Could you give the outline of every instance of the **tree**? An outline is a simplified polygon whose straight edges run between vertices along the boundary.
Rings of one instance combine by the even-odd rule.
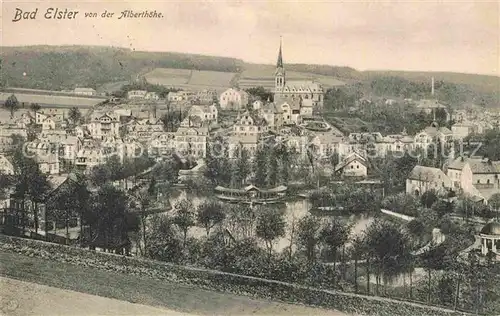
[[[427,208],[431,208],[433,205],[438,199],[438,197],[435,191],[434,190],[431,190],[424,192],[421,197],[421,202],[423,206]]]
[[[260,215],[257,222],[256,231],[256,235],[264,241],[268,250],[269,256],[270,258],[272,254],[273,243],[277,238],[285,236],[285,221],[283,217],[283,213],[277,211],[272,209],[265,209]]]
[[[316,257],[316,249],[320,240],[320,235],[321,223],[315,216],[309,215],[302,218],[298,223],[297,240],[299,248],[305,252],[307,260],[311,262],[315,261]]]
[[[30,105],[30,109],[35,113],[39,111],[41,108],[41,106],[37,103],[31,103]]]
[[[322,242],[328,246],[333,256],[334,271],[336,271],[336,266],[337,256],[339,248],[345,245],[348,240],[350,232],[350,227],[344,223],[340,222],[338,219],[334,218],[321,230],[320,234],[320,238]]]
[[[97,216],[95,222],[96,234],[93,238],[91,233],[89,240],[92,247],[97,246],[106,249],[113,249],[117,251],[129,244],[128,231],[134,229],[132,219],[129,213],[128,202],[124,192],[116,188],[109,184],[106,184],[97,191],[93,207]]]
[[[234,181],[236,182],[238,186],[242,186],[251,172],[250,157],[247,149],[242,147],[241,143],[240,145],[240,154],[236,161],[235,172],[235,177]]]
[[[13,119],[14,113],[19,107],[19,103],[15,95],[13,93],[12,95],[8,97],[4,104],[4,107],[8,110],[9,110],[11,115],[11,119]]]
[[[362,237],[358,236],[356,236],[352,241],[351,247],[350,250],[351,257],[353,258],[354,262],[354,279],[355,293],[358,293],[358,262],[362,257],[365,252],[366,254],[366,244]]]
[[[409,257],[411,256],[408,238],[403,234],[397,226],[390,222],[384,221],[377,221],[369,226],[366,232],[366,239],[367,245],[370,250],[370,255],[374,257],[376,269],[376,293],[379,294],[380,277],[384,275],[384,281],[407,270],[406,265],[410,262]]]
[[[181,256],[182,252],[182,241],[178,238],[173,219],[165,215],[156,214],[150,219],[151,226],[147,233],[148,244],[145,252],[147,256],[153,259],[171,262],[177,262]]]
[[[185,248],[187,236],[188,232],[191,227],[195,226],[195,221],[193,209],[193,206],[190,200],[185,199],[176,203],[175,207],[176,213],[173,219],[173,223],[179,227],[183,234],[183,249]]]
[[[222,204],[218,203],[214,201],[206,201],[198,206],[197,211],[197,219],[198,223],[204,227],[208,237],[211,229],[215,226],[222,223],[225,219],[225,215]]]
[[[268,162],[268,154],[264,146],[259,146],[257,149],[253,168],[255,176],[255,184],[260,187],[262,187],[266,185],[267,174]]]
[[[80,111],[77,107],[74,107],[70,109],[68,116],[72,123],[75,124],[75,125],[80,123],[82,118],[82,115]]]
[[[496,216],[496,219],[499,220],[500,216],[500,193],[496,193],[492,195],[488,201],[489,204],[495,212]]]

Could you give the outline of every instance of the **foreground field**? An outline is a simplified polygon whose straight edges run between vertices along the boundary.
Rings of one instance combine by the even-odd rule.
[[[28,303],[24,302],[14,309],[15,303],[1,305],[14,310],[10,314],[6,311],[7,315],[148,315],[255,315],[294,315],[343,316],[347,315],[339,312],[301,306],[253,299],[241,296],[219,293],[188,286],[160,281],[123,274],[53,262],[12,253],[0,252],[0,275],[7,277],[46,285],[78,292],[70,292],[52,289],[48,291],[45,297],[33,285],[17,287],[15,282],[0,279],[1,296],[5,298],[14,297],[10,294],[14,291],[19,291],[19,299],[25,298]],[[86,293],[130,302],[164,308],[163,310],[154,309],[150,310],[140,306],[112,300],[107,301],[81,293]],[[11,291],[5,287],[16,287]],[[124,308],[130,308],[126,313]]]
[[[62,290],[57,288],[0,277],[0,310],[7,316],[35,315],[42,316],[65,315],[141,315],[190,316],[193,314],[189,314],[132,303],[66,290]]]

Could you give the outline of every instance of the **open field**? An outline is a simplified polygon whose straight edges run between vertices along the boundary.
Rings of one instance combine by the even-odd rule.
[[[52,106],[59,107],[79,107],[88,108],[93,106],[105,100],[103,97],[102,99],[96,98],[90,98],[71,96],[49,95],[35,94],[15,93],[15,95],[20,104],[21,108],[23,103],[28,106],[32,103],[37,103],[43,107],[45,106],[48,107]],[[13,93],[0,92],[0,102],[4,102]]]
[[[7,252],[0,252],[0,275],[6,277],[84,293],[167,309],[164,315],[184,315],[166,313],[175,311],[189,315],[291,315],[347,316],[339,312],[302,306],[253,299],[246,297],[209,291],[186,285],[177,284],[124,274],[40,259]],[[47,299],[40,298],[45,304],[52,305],[56,309],[63,305],[67,308],[73,307],[78,308],[76,301],[87,299],[87,295],[74,292],[63,294],[58,298],[54,297],[49,290]],[[85,315],[93,312],[102,315],[114,315],[106,309],[101,309],[97,306],[92,306],[92,310],[86,310]],[[58,313],[43,314],[43,311],[51,311],[42,306],[42,312],[35,311],[19,314],[12,313],[7,315],[57,315]],[[110,308],[117,311],[121,309],[123,305],[112,302]],[[31,298],[29,290],[18,289],[22,292],[21,297]],[[159,315],[154,311],[144,310],[141,315]],[[58,315],[79,315],[62,310]],[[131,310],[140,310],[140,306],[132,305]],[[95,302],[102,304],[95,296],[90,302]],[[36,304],[39,299],[24,304]],[[108,305],[99,305],[104,308]]]
[[[157,68],[144,75],[148,82],[154,84],[158,84],[170,87],[170,86],[182,88],[201,89],[219,89],[228,88],[231,86],[231,82],[236,73],[230,72],[211,71],[167,68]]]

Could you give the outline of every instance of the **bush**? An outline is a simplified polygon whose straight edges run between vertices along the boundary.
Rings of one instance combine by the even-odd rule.
[[[155,279],[199,286],[214,291],[229,292],[239,295],[249,295],[257,298],[295,303],[314,305],[326,308],[332,308],[346,313],[383,316],[397,316],[401,315],[424,316],[467,315],[463,313],[423,305],[376,297],[323,290],[281,282],[210,270],[187,267],[161,262],[92,251],[80,248],[48,243],[32,240],[0,235],[0,248],[4,251],[8,251],[33,257],[42,257],[49,260],[105,270],[149,277]],[[324,273],[329,274],[328,268],[312,265],[309,281],[312,286],[318,286],[316,277]]]

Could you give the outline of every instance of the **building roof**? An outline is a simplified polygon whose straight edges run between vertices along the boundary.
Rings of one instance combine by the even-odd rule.
[[[335,168],[335,172],[339,171],[340,170],[350,163],[354,161],[358,161],[359,162],[365,166],[367,166],[367,162],[365,158],[358,154],[354,152],[349,155],[344,159],[340,162],[339,162]]]
[[[465,158],[467,157],[459,157],[452,162],[448,167],[448,169],[461,170],[464,168],[465,164],[469,164],[470,167],[473,174],[500,174],[500,161],[492,161],[485,158],[471,157]]]
[[[417,108],[424,109],[445,108],[444,109],[448,108],[445,106],[447,105],[440,104],[438,100],[434,99],[423,99],[418,101],[417,102]]]
[[[480,233],[486,235],[500,235],[500,223],[495,222],[491,222],[487,224],[481,229]]]
[[[418,165],[413,168],[408,177],[408,179],[429,182],[434,182],[441,181],[447,178],[448,178],[441,169],[423,166]]]
[[[234,135],[229,137],[229,142],[235,144],[233,143],[252,144],[257,144],[259,139],[259,136],[256,134],[252,135]]]
[[[453,134],[451,130],[446,127],[428,126],[422,131],[424,132],[430,136],[433,137],[437,136],[440,133],[444,135],[449,135]]]
[[[96,92],[96,90],[91,88],[87,88],[81,87],[83,88],[76,88],[75,87],[74,92]]]

